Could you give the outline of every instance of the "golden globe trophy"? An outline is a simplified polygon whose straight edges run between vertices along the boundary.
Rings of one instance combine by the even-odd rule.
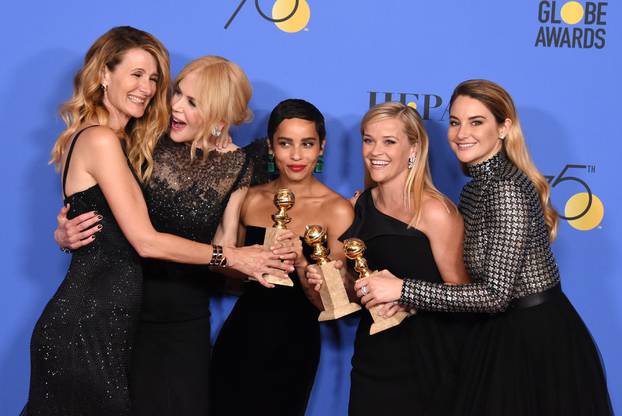
[[[277,212],[271,216],[273,221],[273,227],[266,228],[263,246],[269,250],[271,246],[275,245],[277,236],[288,228],[285,226],[292,220],[287,214],[287,210],[293,207],[295,202],[295,196],[289,189],[283,188],[276,191],[274,198],[274,204],[277,208]],[[267,274],[261,276],[268,282],[276,285],[293,286],[293,281],[288,277],[283,278]]]
[[[345,256],[349,259],[355,261],[354,270],[359,273],[359,278],[369,277],[370,273],[367,262],[363,256],[366,247],[363,241],[357,238],[351,238],[344,241],[343,247],[344,247]],[[400,324],[405,318],[409,316],[409,313],[401,311],[390,317],[385,317],[378,314],[378,308],[383,306],[381,305],[376,305],[369,310],[374,322],[371,326],[370,331],[370,336]]]
[[[307,225],[304,235],[305,242],[314,249],[311,258],[315,261],[319,268],[323,278],[323,283],[320,288],[320,295],[324,309],[318,317],[318,321],[324,321],[337,319],[362,309],[358,304],[350,302],[346,291],[340,271],[335,266],[335,261],[331,261],[328,257],[330,251],[325,245],[327,238],[326,232],[321,225]]]

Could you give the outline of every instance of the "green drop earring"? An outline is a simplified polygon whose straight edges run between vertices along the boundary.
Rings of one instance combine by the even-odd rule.
[[[317,161],[314,169],[314,173],[322,173],[323,169],[324,161],[323,155],[320,155]]]
[[[270,173],[274,173],[276,172],[276,168],[274,159],[274,155],[272,153],[268,153],[267,160],[267,172]]]

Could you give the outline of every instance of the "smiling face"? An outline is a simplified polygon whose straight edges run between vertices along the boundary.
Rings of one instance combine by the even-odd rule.
[[[203,131],[203,118],[198,108],[197,97],[199,92],[198,83],[198,76],[196,72],[191,72],[178,82],[175,88],[173,96],[171,100],[172,113],[170,133],[171,139],[177,142],[189,142],[194,140]]]
[[[142,117],[151,99],[155,95],[159,75],[156,60],[149,52],[139,48],[134,48],[127,51],[120,62],[111,70],[105,68],[102,81],[106,88],[104,96],[104,104],[110,115],[110,124],[113,129],[123,129],[130,118],[138,118]]]
[[[489,159],[501,150],[503,143],[501,137],[505,138],[512,121],[507,119],[502,123],[498,123],[493,115],[483,103],[476,99],[462,95],[456,98],[451,107],[450,120],[448,131],[448,140],[450,145],[460,162],[467,164],[477,164]]]
[[[271,148],[274,155],[276,165],[282,176],[285,175],[289,180],[296,181],[300,181],[311,176],[320,155],[323,154],[323,148],[314,122],[298,118],[291,118],[282,120],[271,139]]]
[[[411,144],[404,130],[403,122],[395,117],[372,120],[364,126],[363,137],[363,156],[364,162],[372,180],[379,184],[385,184],[394,181],[405,181],[408,176],[408,158],[416,155],[416,150],[415,146]]]

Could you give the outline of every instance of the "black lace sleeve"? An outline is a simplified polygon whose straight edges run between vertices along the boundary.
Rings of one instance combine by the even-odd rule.
[[[243,150],[246,156],[246,164],[243,172],[237,187],[253,186],[265,183],[267,183],[270,179],[267,169],[267,163],[268,147],[267,138],[255,140],[243,148]]]
[[[463,285],[452,285],[433,283],[405,278],[400,303],[420,309],[455,312],[499,312],[506,309],[513,296],[515,281],[520,272],[521,266],[526,259],[526,248],[530,238],[531,218],[533,199],[524,187],[512,180],[501,180],[491,182],[483,197],[482,201],[485,208],[483,233],[485,244],[483,263],[479,268],[481,277],[475,282]]]

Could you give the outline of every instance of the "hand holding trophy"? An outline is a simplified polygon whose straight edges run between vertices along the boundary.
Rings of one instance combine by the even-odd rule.
[[[287,210],[293,207],[295,202],[295,196],[289,189],[283,188],[276,191],[274,198],[274,204],[277,208],[277,212],[271,215],[273,222],[273,227],[266,228],[263,246],[268,249],[275,245],[277,236],[284,230],[287,229],[286,225],[292,220],[287,214]],[[288,277],[283,278],[267,274],[261,276],[268,282],[276,285],[293,286],[293,281]]]
[[[359,278],[369,277],[370,273],[367,262],[363,256],[366,247],[364,242],[357,238],[351,238],[344,241],[344,251],[347,258],[355,261],[354,270],[359,273]],[[400,324],[405,318],[409,316],[408,312],[401,311],[390,317],[381,316],[378,312],[378,308],[382,307],[382,305],[376,305],[369,310],[374,322],[371,326],[370,331],[370,336]]]
[[[328,257],[330,250],[325,246],[327,238],[326,232],[321,225],[307,225],[304,236],[306,243],[313,248],[313,252],[311,256],[318,266],[322,275],[323,283],[320,288],[320,296],[324,309],[318,317],[318,321],[324,321],[337,319],[362,309],[358,304],[350,302],[344,285],[340,271],[335,267],[335,261],[331,261]]]

